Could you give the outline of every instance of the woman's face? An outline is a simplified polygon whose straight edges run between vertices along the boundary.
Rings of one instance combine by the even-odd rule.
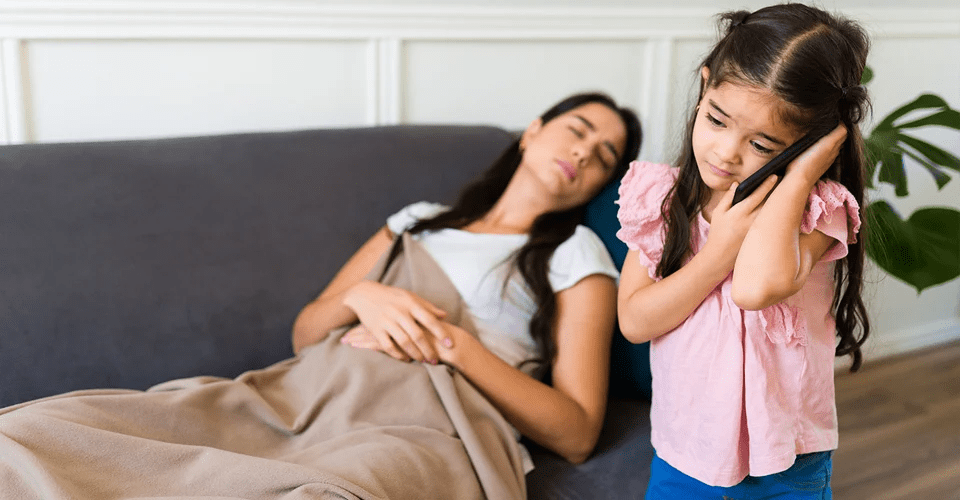
[[[692,135],[692,145],[701,178],[712,191],[717,199],[730,188],[733,182],[741,182],[759,169],[800,137],[800,131],[780,119],[778,111],[783,104],[781,100],[766,90],[750,86],[724,82],[715,87],[707,88],[699,104]]]
[[[518,170],[532,174],[554,198],[559,210],[571,208],[587,202],[609,181],[624,150],[626,142],[626,128],[618,113],[602,103],[593,102],[585,104],[561,114],[544,123],[539,119],[535,120],[524,133],[521,141],[523,152],[521,163]]]

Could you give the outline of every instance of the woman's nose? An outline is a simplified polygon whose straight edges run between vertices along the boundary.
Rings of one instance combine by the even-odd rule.
[[[572,153],[575,160],[578,164],[585,164],[589,159],[590,152],[591,148],[590,145],[581,141],[574,144],[572,148]]]

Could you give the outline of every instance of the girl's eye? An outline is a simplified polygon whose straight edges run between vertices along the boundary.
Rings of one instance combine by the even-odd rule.
[[[717,119],[709,113],[706,113],[705,115],[708,121],[712,124],[716,126],[723,126],[723,123],[719,120]]]
[[[577,137],[579,138],[583,138],[585,134],[581,131],[573,127],[569,127],[570,131]]]
[[[757,152],[764,155],[768,155],[771,154],[774,150],[763,146],[759,143],[755,142],[751,143]]]

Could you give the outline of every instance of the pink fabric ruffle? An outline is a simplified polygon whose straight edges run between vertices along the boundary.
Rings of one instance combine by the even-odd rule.
[[[836,216],[840,216],[846,223],[846,238],[839,240],[845,244],[855,243],[861,224],[859,205],[853,195],[843,185],[831,180],[821,181],[816,183],[808,198],[807,205],[801,224],[801,231],[807,235],[815,229],[833,225]]]
[[[787,345],[795,342],[806,347],[808,339],[806,320],[799,309],[784,301],[757,311],[744,311],[745,330],[749,332],[764,332],[769,341],[775,344]]]
[[[619,198],[616,202],[619,206],[617,217],[621,226],[616,235],[631,250],[636,250],[641,264],[647,268],[651,278],[657,280],[656,268],[662,258],[664,233],[664,223],[661,212],[662,203],[675,181],[677,171],[668,165],[647,162],[633,161],[623,179],[619,189]]]

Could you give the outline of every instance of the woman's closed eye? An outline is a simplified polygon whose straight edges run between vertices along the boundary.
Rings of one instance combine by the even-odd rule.
[[[568,127],[571,132],[578,138],[582,138],[581,139],[585,137],[585,133],[582,131],[576,128],[571,126],[572,127]]]
[[[612,154],[604,154],[603,152],[606,146],[599,145],[600,151],[597,153],[597,157],[600,162],[605,170],[612,170],[617,163],[617,158],[613,157]]]
[[[713,125],[717,127],[723,127],[724,123],[718,119],[708,112],[709,113],[705,113],[705,116],[709,122]]]

